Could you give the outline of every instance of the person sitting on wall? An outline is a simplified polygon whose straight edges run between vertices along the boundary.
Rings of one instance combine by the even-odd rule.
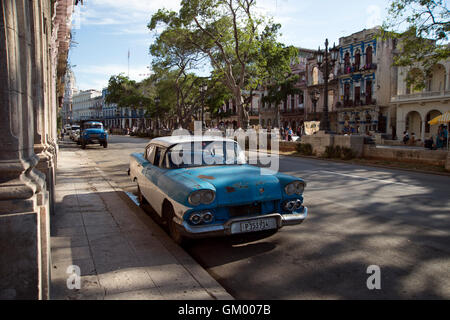
[[[408,131],[404,131],[403,136],[404,134],[403,139],[403,143],[406,145],[410,138],[409,139],[409,135]]]
[[[415,133],[412,133],[411,137],[409,141],[410,146],[411,145],[414,145],[416,141],[415,137]]]
[[[434,148],[433,137],[431,135],[431,137],[427,139],[426,138],[424,142],[424,146],[427,150],[428,149],[432,150]]]

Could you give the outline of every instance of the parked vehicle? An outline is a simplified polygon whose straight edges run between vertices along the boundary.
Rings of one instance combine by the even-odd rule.
[[[81,123],[80,138],[79,137],[80,143],[82,148],[85,149],[88,144],[99,144],[105,148],[107,148],[108,144],[108,134],[101,122],[97,121],[88,120]]]
[[[73,139],[79,146],[81,143],[80,134],[80,130],[76,130],[74,135],[74,139]]]
[[[306,183],[302,179],[281,173],[261,174],[261,168],[246,164],[245,154],[234,140],[215,137],[172,136],[153,139],[146,147],[143,153],[131,153],[129,174],[132,180],[137,182],[140,203],[149,203],[160,217],[167,223],[170,235],[176,242],[181,243],[187,238],[201,238],[271,230],[276,231],[286,225],[300,224],[306,219],[308,210],[303,204],[303,193]]]
[[[69,136],[71,140],[74,140],[74,135],[76,130],[80,130],[80,126],[78,125],[74,125],[70,126],[70,127],[68,131]]]

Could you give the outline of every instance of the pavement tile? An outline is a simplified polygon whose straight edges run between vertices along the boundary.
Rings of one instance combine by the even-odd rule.
[[[67,279],[62,279],[52,280],[51,293],[51,298],[55,300],[103,300],[105,295],[104,288],[102,288],[99,282],[97,275],[93,275],[89,276],[82,276],[80,280],[80,289],[68,289],[67,284]]]
[[[60,248],[75,247],[79,247],[86,246],[89,244],[86,235],[77,235],[73,236],[64,236],[56,237],[58,236],[51,237],[51,248]]]
[[[103,298],[106,300],[160,300],[164,299],[160,292],[157,288],[152,288],[150,289],[141,290],[122,292],[121,293],[109,294],[107,293],[105,297]]]
[[[96,275],[96,268],[91,257],[84,259],[80,259],[76,258],[69,260],[52,260],[52,278],[62,278],[67,279],[68,275],[67,271],[68,267],[73,266],[79,266],[80,270],[82,276],[87,275]]]
[[[55,236],[82,236],[86,234],[83,226],[73,226],[69,227],[56,227]]]
[[[66,214],[62,215],[56,215],[56,216],[53,220],[54,225],[57,227],[63,228],[68,227],[78,227],[83,225],[83,220],[80,213],[78,212],[66,212]]]
[[[84,246],[82,247],[76,247],[56,248],[52,248],[51,252],[52,256],[52,260],[59,261],[72,261],[76,256],[76,259],[88,259],[91,257],[90,250],[89,246]]]
[[[130,291],[142,290],[156,287],[145,268],[134,267],[132,268],[128,268],[102,273],[98,275],[101,286],[105,288],[106,294],[114,294],[123,292]]]
[[[115,224],[111,225],[102,225],[97,224],[95,225],[86,225],[86,232],[88,236],[88,237],[94,234],[100,234],[115,233],[113,232],[119,233],[120,231],[120,229]]]
[[[84,214],[83,212],[83,220],[85,227],[99,225],[105,226],[109,226],[113,227],[117,225],[113,218],[108,214],[100,213],[90,213]]]

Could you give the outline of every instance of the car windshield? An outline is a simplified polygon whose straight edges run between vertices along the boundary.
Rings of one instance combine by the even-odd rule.
[[[232,141],[201,141],[199,142],[190,142],[178,144],[169,149],[167,155],[170,168],[185,168],[202,166],[225,165],[236,165],[245,164],[246,161],[244,153],[237,143]]]
[[[87,129],[102,129],[102,124],[98,123],[86,123],[85,125],[84,123],[84,128]]]

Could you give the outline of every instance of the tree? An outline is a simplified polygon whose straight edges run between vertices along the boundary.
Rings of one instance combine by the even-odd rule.
[[[131,109],[143,108],[151,112],[156,109],[153,98],[154,94],[149,81],[145,80],[140,83],[130,79],[122,74],[118,74],[110,77],[105,98],[105,102],[108,104],[117,104],[118,108],[133,108]]]
[[[248,124],[248,111],[244,108],[245,102],[243,96],[243,91],[250,91],[256,87],[257,82],[253,81],[263,69],[259,68],[261,63],[259,55],[262,43],[261,30],[278,32],[278,28],[270,27],[270,23],[255,14],[256,0],[182,0],[180,12],[160,10],[152,17],[149,28],[154,31],[160,23],[164,25],[164,32],[182,35],[189,49],[195,49],[195,53],[207,58],[213,70],[213,74],[222,78],[222,82],[233,95],[239,113],[240,125],[246,128]],[[276,33],[274,32],[271,37],[265,37],[265,45],[276,44]]]
[[[393,38],[399,40],[399,53],[394,59],[394,65],[408,68],[408,75],[406,79],[408,85],[412,86],[417,90],[422,90],[425,86],[426,79],[430,77],[433,66],[440,61],[450,58],[450,48],[448,44],[448,34],[450,30],[450,13],[443,0],[392,0],[388,13],[388,17],[384,23],[382,29],[384,38]],[[419,77],[410,72],[413,67],[418,65],[423,68],[425,75]],[[399,31],[399,29],[406,26],[405,31]]]
[[[281,25],[274,23],[271,27],[267,26],[260,38],[261,45],[258,57],[257,70],[255,73],[255,79],[257,86],[267,89],[267,94],[262,100],[263,103],[275,104],[277,125],[280,126],[278,122],[279,116],[279,106],[283,100],[286,104],[288,95],[300,94],[301,90],[295,87],[299,77],[292,73],[291,65],[298,63],[298,49],[292,46],[286,46],[281,43],[276,42],[275,38],[278,34]]]

